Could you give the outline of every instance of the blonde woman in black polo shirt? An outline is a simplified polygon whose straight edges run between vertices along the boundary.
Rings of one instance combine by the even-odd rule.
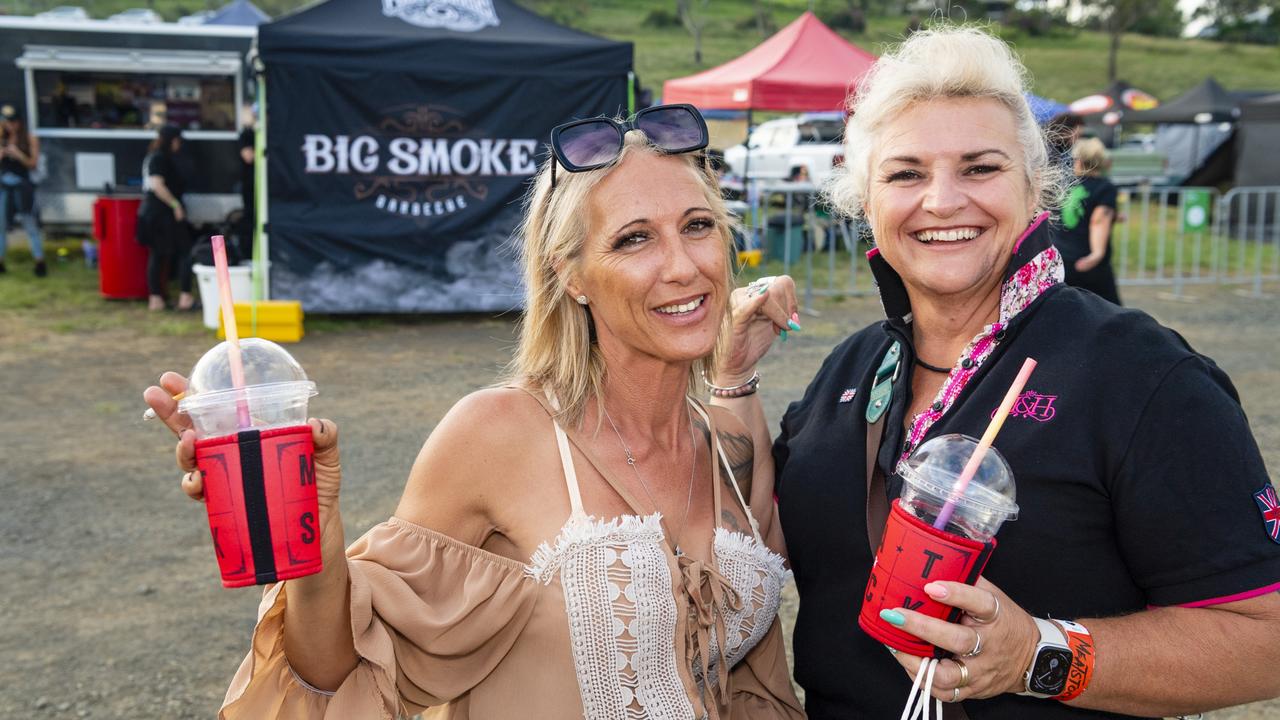
[[[976,586],[934,581],[924,587],[933,598],[964,611],[962,622],[951,624],[904,609],[887,613],[886,620],[952,654],[937,667],[932,693],[975,720],[1071,719],[1189,714],[1280,695],[1280,595],[1280,509],[1234,388],[1222,370],[1151,318],[1063,284],[1062,258],[1049,241],[1045,219],[1061,185],[1024,97],[1024,70],[1005,44],[977,29],[958,28],[916,33],[896,51],[881,58],[852,101],[844,167],[831,193],[836,206],[867,218],[877,243],[869,258],[888,318],[851,336],[831,353],[801,399],[787,410],[774,448],[780,516],[801,600],[794,636],[795,672],[813,720],[897,717],[922,659],[889,651],[859,629],[856,617],[873,559],[867,536],[868,394],[894,343],[901,347],[875,463],[891,498],[902,488],[894,469],[925,440],[950,432],[980,436],[1027,356],[1040,363],[996,443],[1016,475],[1020,517],[1000,530],[999,545]],[[772,338],[764,316],[773,292],[738,291],[735,304],[735,349],[711,377],[729,391],[750,376]],[[1093,665],[1091,678],[1023,696],[1045,626],[1064,638],[1050,619],[1074,618],[1073,663]],[[758,437],[768,433],[757,398],[743,394],[720,401],[750,423]]]

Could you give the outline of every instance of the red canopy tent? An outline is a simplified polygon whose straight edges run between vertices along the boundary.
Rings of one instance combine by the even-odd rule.
[[[663,91],[663,103],[690,103],[702,109],[738,110],[815,111],[842,109],[847,96],[875,62],[876,56],[849,43],[825,25],[811,11],[806,13],[747,53],[722,65],[691,76],[665,81]]]

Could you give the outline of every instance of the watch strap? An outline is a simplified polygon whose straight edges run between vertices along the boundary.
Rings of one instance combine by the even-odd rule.
[[[1032,675],[1038,663],[1041,652],[1046,648],[1069,649],[1065,631],[1058,625],[1050,620],[1042,618],[1033,618],[1040,635],[1030,664],[1024,673],[1024,690],[1019,695],[1034,697],[1044,699],[1056,697],[1056,695],[1034,692],[1030,689]]]

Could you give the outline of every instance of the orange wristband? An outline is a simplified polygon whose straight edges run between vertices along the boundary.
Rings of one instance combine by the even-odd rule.
[[[1067,643],[1072,652],[1072,663],[1064,691],[1053,699],[1065,702],[1077,698],[1087,689],[1092,677],[1096,655],[1092,639],[1088,630],[1078,623],[1064,620],[1056,620],[1067,638]]]

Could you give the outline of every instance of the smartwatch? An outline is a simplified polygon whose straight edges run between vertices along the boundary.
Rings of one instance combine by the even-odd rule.
[[[1025,691],[1018,694],[1040,698],[1053,698],[1062,694],[1066,688],[1073,661],[1073,653],[1062,630],[1052,621],[1040,618],[1033,618],[1040,633],[1040,638],[1035,650],[1031,664],[1024,674]]]

